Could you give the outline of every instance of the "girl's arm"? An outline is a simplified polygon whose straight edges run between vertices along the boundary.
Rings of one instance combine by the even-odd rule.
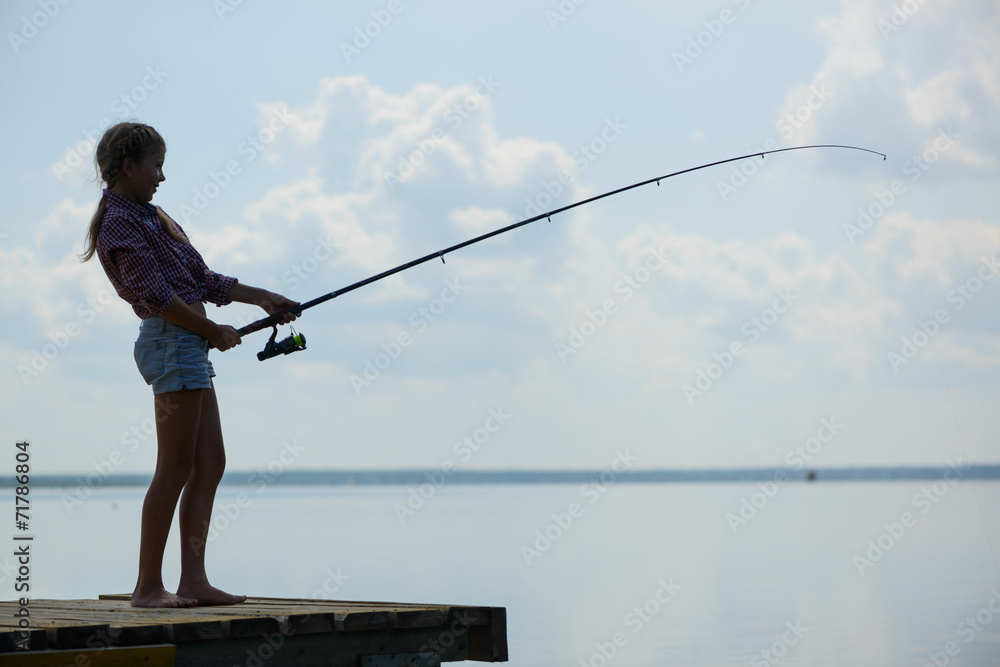
[[[160,315],[163,319],[183,327],[207,339],[215,349],[223,351],[240,344],[240,337],[235,328],[228,325],[220,325],[208,319],[203,313],[187,304],[176,295],[174,295],[168,307]]]
[[[269,314],[273,314],[292,307],[299,305],[299,302],[293,301],[279,294],[236,282],[228,292],[226,298],[231,301],[235,301],[259,306]],[[298,317],[293,314],[286,314],[281,321],[286,324]]]

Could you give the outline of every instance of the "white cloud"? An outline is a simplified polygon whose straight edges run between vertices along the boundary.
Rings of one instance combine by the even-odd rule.
[[[476,206],[462,208],[455,208],[449,215],[449,219],[458,231],[464,234],[475,235],[483,234],[498,228],[511,224],[510,214],[500,208],[486,209]]]
[[[956,0],[941,0],[921,6],[904,20],[893,16],[897,5],[875,0],[841,0],[842,13],[822,18],[818,24],[829,45],[827,55],[808,83],[790,89],[780,115],[793,114],[816,86],[827,86],[833,95],[803,126],[798,137],[806,141],[854,141],[872,145],[880,150],[903,157],[919,152],[925,142],[941,128],[952,126],[961,136],[959,148],[944,156],[945,161],[957,161],[974,169],[995,169],[1000,145],[1000,129],[990,119],[1000,114],[1000,61],[996,44],[1000,39],[1000,7],[994,3],[978,3],[974,5]]]
[[[956,119],[965,120],[971,112],[969,105],[962,97],[960,92],[967,75],[966,69],[955,69],[942,72],[906,92],[905,97],[910,115],[917,123],[928,128]]]
[[[91,219],[96,209],[96,205],[92,203],[77,204],[70,198],[66,198],[57,204],[51,213],[38,224],[36,231],[36,247],[51,257],[61,258],[74,253],[82,253],[84,249],[84,240]]]

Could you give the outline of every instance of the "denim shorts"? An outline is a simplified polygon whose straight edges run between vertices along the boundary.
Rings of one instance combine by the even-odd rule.
[[[210,379],[215,376],[214,368],[208,358],[209,343],[205,338],[159,317],[152,317],[142,321],[139,335],[134,348],[134,357],[140,373],[146,382],[153,387],[154,395],[170,392],[187,390],[208,389],[212,387]]]

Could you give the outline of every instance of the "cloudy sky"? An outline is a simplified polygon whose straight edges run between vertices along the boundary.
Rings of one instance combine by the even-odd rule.
[[[134,119],[154,125],[167,141],[166,179],[154,201],[179,220],[213,269],[303,301],[536,212],[655,176],[754,151],[814,143],[858,145],[889,156],[835,149],[785,153],[699,171],[590,205],[431,262],[308,311],[297,324],[308,338],[308,351],[260,363],[255,357],[267,334],[249,335],[238,349],[213,356],[231,469],[254,470],[282,457],[295,468],[605,468],[625,449],[644,467],[915,464],[997,460],[1000,280],[999,276],[1000,8],[988,0],[770,2],[449,2],[279,3],[195,0],[170,3],[69,2],[8,1],[2,5],[0,176],[4,207],[0,228],[2,442],[31,441],[35,472],[152,471],[155,456],[151,395],[131,360],[138,319],[114,293],[97,262],[76,261],[101,189],[92,166],[93,144],[109,124]],[[216,321],[242,325],[261,316],[250,307],[209,308]]]

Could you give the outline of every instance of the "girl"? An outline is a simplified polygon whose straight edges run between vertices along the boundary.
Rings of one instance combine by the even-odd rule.
[[[237,329],[208,320],[203,301],[222,306],[233,301],[255,304],[272,314],[299,304],[280,295],[250,286],[209,270],[178,224],[150,202],[163,176],[165,142],[151,126],[135,123],[121,123],[106,130],[96,149],[95,162],[106,187],[89,228],[83,262],[97,255],[113,287],[142,320],[134,354],[141,376],[153,387],[158,452],[155,471],[142,508],[138,582],[130,599],[133,607],[180,607],[244,602],[246,596],[229,594],[210,585],[205,569],[204,550],[216,489],[225,468],[225,455],[216,394],[211,378],[216,375],[208,356],[209,344],[221,352],[241,343]],[[167,591],[162,582],[162,557],[179,497],[182,571],[176,595]],[[295,319],[295,315],[285,314],[284,323]]]

